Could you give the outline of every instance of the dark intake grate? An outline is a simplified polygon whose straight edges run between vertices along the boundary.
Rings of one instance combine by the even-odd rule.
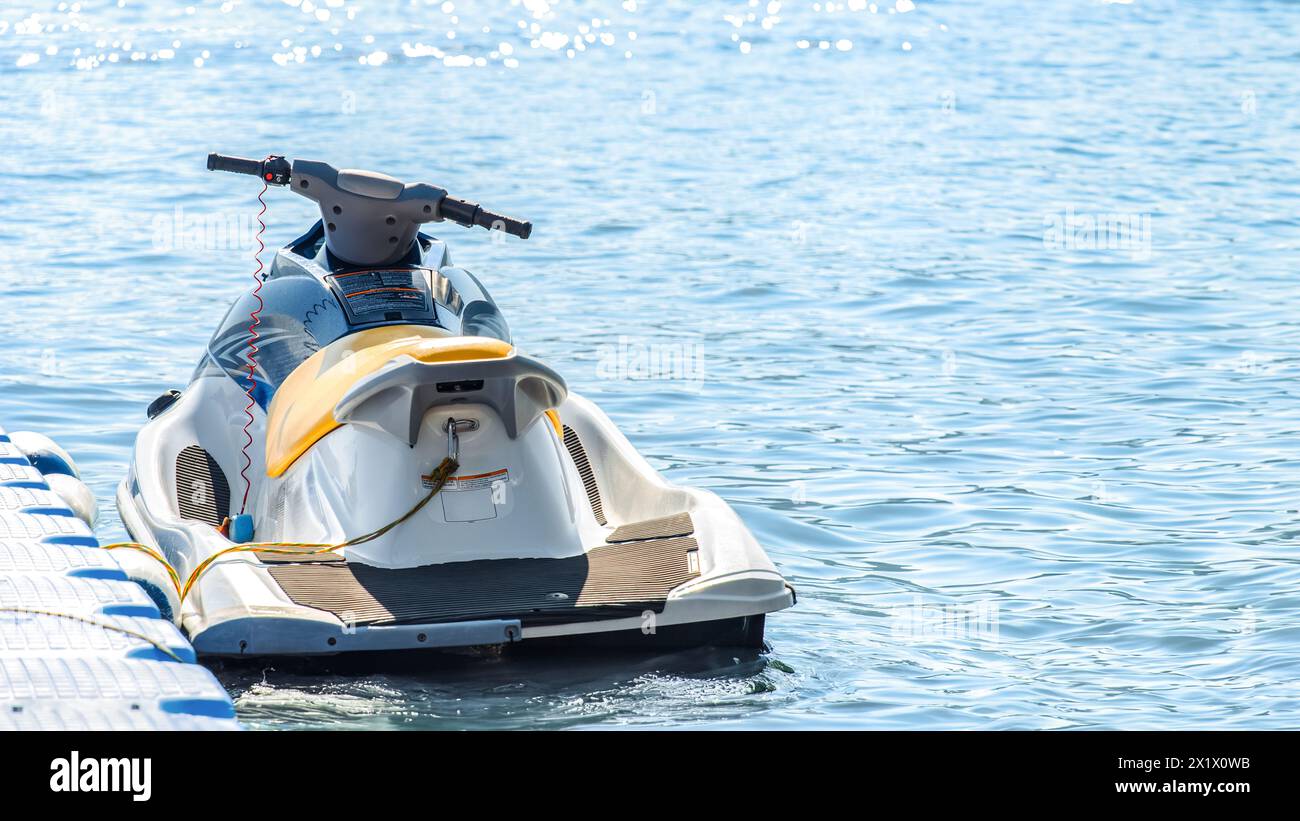
[[[230,488],[227,480],[219,465],[206,450],[197,445],[190,445],[179,452],[176,462],[176,495],[180,517],[196,520],[218,527],[230,511]]]

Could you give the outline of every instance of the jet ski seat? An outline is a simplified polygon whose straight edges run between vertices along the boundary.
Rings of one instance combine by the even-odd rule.
[[[455,400],[486,403],[497,411],[513,439],[540,415],[558,406],[568,394],[564,380],[543,364],[517,354],[511,344],[488,337],[455,336],[438,327],[398,325],[362,330],[337,340],[309,357],[287,377],[274,396],[268,410],[266,445],[267,475],[279,477],[316,442],[346,422],[378,427],[414,446],[425,412],[433,405]]]

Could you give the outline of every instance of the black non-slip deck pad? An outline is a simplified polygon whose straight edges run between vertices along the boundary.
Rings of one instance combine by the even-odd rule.
[[[556,559],[507,559],[460,562],[405,569],[383,569],[355,563],[326,563],[276,564],[267,570],[294,603],[330,612],[354,625],[429,623],[495,618],[518,618],[525,624],[557,623],[632,616],[646,610],[661,611],[670,591],[698,575],[687,554],[698,549],[698,543],[690,536],[597,546],[581,556]]]
[[[332,552],[313,554],[309,554],[258,552],[257,557],[262,563],[271,564],[300,563],[336,563],[345,561],[344,557],[340,554]]]
[[[614,530],[605,540],[609,543],[618,543],[649,539],[688,536],[694,532],[694,525],[689,513],[683,513],[621,525]]]

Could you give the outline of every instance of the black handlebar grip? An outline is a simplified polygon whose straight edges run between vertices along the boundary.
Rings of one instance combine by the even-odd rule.
[[[209,153],[207,161],[207,170],[213,170],[244,174],[255,176],[262,176],[262,161],[222,155],[215,153]]]
[[[509,216],[487,211],[480,209],[475,223],[490,230],[500,230],[526,240],[531,234],[532,225],[530,221],[520,220]]]
[[[440,202],[439,207],[439,214],[443,219],[447,219],[467,227],[473,225],[475,214],[480,210],[480,206],[476,203],[469,202],[452,196],[444,196]]]
[[[524,239],[530,236],[532,226],[530,222],[484,210],[479,204],[446,195],[440,205],[440,215],[466,227],[480,226],[490,230],[500,230]]]

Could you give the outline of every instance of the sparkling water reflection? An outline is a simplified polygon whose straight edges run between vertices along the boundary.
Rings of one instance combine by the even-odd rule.
[[[1300,688],[1300,564],[1294,554],[1299,413],[1292,389],[1300,298],[1293,286],[1300,112],[1292,104],[1300,7],[1247,0],[1208,4],[1010,3],[507,3],[196,2],[193,7],[86,1],[79,4],[9,4],[0,14],[1,190],[0,423],[47,432],[75,453],[100,500],[104,535],[122,535],[111,501],[148,401],[185,382],[212,327],[248,283],[252,189],[202,171],[207,151],[312,157],[429,181],[537,223],[527,244],[444,230],[456,259],[488,282],[522,345],[609,411],[637,447],[674,481],[711,488],[733,504],[801,594],[799,606],[769,620],[770,655],[749,659],[716,650],[651,658],[455,658],[421,671],[320,675],[279,668],[221,671],[252,727],[841,726],[893,728],[1294,727]],[[271,197],[269,245],[289,240],[311,218],[306,202]],[[680,353],[682,365],[644,373],[626,365],[652,349]]]

